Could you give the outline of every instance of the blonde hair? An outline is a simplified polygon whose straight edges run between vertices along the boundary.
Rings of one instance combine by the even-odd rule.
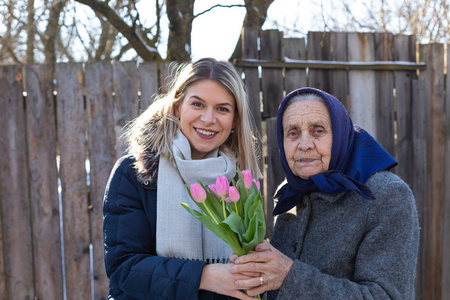
[[[183,102],[187,87],[198,80],[207,79],[214,80],[222,85],[233,95],[236,102],[236,129],[219,149],[231,157],[237,157],[237,164],[241,170],[248,169],[257,177],[261,176],[258,160],[257,138],[253,129],[251,112],[249,108],[247,95],[241,78],[231,63],[224,61],[218,61],[213,58],[204,58],[192,63],[184,63],[179,66],[173,79],[169,84],[167,93],[159,96],[141,115],[130,123],[125,133],[128,146],[128,152],[135,157],[138,170],[145,167],[140,165],[137,158],[146,159],[146,155],[152,154],[157,156],[162,155],[172,160],[172,141],[174,136],[180,128],[179,121],[175,115],[175,108]]]

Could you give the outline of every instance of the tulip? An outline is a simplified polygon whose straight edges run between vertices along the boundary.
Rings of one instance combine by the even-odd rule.
[[[244,185],[247,190],[251,187],[253,179],[252,176],[251,172],[248,170],[243,170],[242,173],[243,178],[244,182]]]
[[[216,187],[216,193],[220,198],[224,199],[228,194],[229,187],[229,183],[227,177],[225,176],[218,176],[216,180],[215,189]]]
[[[229,189],[229,197],[232,202],[234,202],[235,206],[235,210],[238,215],[239,215],[239,209],[238,211],[237,201],[239,201],[240,197],[240,196],[239,192],[235,186],[231,186]]]
[[[236,187],[232,186],[229,189],[229,197],[231,201],[231,202],[235,202],[239,201],[240,197],[239,191],[238,191]]]
[[[232,203],[233,202],[230,197],[226,197],[225,200],[225,202],[230,203]]]
[[[200,204],[203,204],[204,208],[204,212],[208,214],[213,220],[216,224],[220,224],[219,223],[209,209],[205,202],[205,201],[207,197],[206,192],[202,186],[198,183],[194,183],[190,186],[190,190],[193,200]]]
[[[225,206],[225,198],[227,197],[229,189],[229,184],[228,180],[226,176],[218,176],[216,180],[216,184],[215,185],[217,194],[222,200],[223,215],[223,219],[226,219],[227,216]]]
[[[254,181],[256,185],[258,190],[260,190],[260,184],[259,180],[257,180],[253,179],[253,183]]]
[[[190,186],[190,190],[193,198],[197,203],[203,203],[206,199],[206,193],[202,186],[198,183],[195,183]]]
[[[209,187],[208,188],[215,194],[219,197],[219,194],[218,196],[215,184],[211,184],[207,186]]]

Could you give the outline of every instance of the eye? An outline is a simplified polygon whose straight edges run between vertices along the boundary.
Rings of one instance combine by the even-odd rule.
[[[192,106],[197,107],[203,107],[203,104],[201,102],[197,101],[193,101],[191,104]]]
[[[313,135],[318,136],[320,136],[326,133],[326,131],[323,127],[319,126],[315,126],[312,131]]]
[[[286,134],[286,138],[292,139],[297,137],[298,135],[298,131],[296,130],[289,130]]]
[[[229,111],[231,110],[226,107],[218,107],[218,110],[221,112],[231,112]]]

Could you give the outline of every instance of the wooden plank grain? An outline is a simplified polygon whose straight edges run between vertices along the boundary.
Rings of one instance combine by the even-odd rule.
[[[414,162],[412,159],[412,112],[412,80],[417,77],[415,72],[407,71],[395,71],[394,75],[395,97],[396,125],[397,138],[395,148],[395,157],[400,164],[394,170],[401,178],[409,184],[411,184],[413,175],[412,168]],[[395,49],[394,50],[394,59],[404,61],[415,61],[415,36],[395,35],[394,40]]]
[[[267,181],[271,183],[267,185],[267,195],[268,201],[272,202],[272,208],[269,212],[268,210],[266,220],[272,225],[274,221],[272,213],[274,208],[273,197],[275,193],[277,188],[282,182],[285,178],[284,172],[282,168],[279,154],[277,138],[276,131],[276,118],[274,117],[266,120],[267,149],[267,165],[268,163]],[[273,228],[268,226],[267,235],[270,239],[273,233]]]
[[[284,58],[289,60],[293,59],[295,60],[299,59],[303,60],[307,59],[306,46],[305,38],[284,38]],[[284,89],[287,94],[296,89],[307,86],[307,80],[306,69],[285,69],[285,87]]]
[[[246,89],[248,97],[249,103],[249,107],[253,117],[255,126],[260,136],[262,133],[262,129],[261,124],[262,120],[261,107],[261,98],[260,100],[261,85],[260,80],[257,68],[243,68],[244,78],[244,82]],[[242,39],[243,51],[244,59],[255,59],[259,58],[259,51],[257,46],[259,38],[261,34],[261,30],[253,28],[244,28],[242,32]]]
[[[308,59],[312,60],[331,61],[347,61],[347,33],[329,32],[308,32]],[[333,95],[342,102],[344,106],[348,108],[348,71],[344,70],[326,70],[310,69],[308,75],[308,85],[325,91]]]
[[[283,69],[263,69],[261,74],[262,94],[262,112],[262,118],[265,119],[273,117],[277,115],[278,107],[285,95],[284,90]],[[260,59],[278,60],[282,60],[284,51],[283,48],[283,34],[277,30],[266,30],[261,33],[260,38]],[[265,202],[266,206],[266,223],[272,225],[273,223],[273,204],[271,191],[276,184],[278,183],[267,175],[275,172],[273,171],[275,166],[268,162],[266,173],[267,174],[266,186],[267,193]],[[267,231],[269,237],[272,233],[272,228],[268,227]],[[267,149],[273,145],[267,144]],[[272,143],[267,138],[267,143]]]
[[[115,93],[114,100],[115,114],[114,112],[115,120],[115,131],[117,140],[116,149],[119,156],[124,155],[127,147],[125,141],[122,136],[124,132],[124,128],[126,124],[134,119],[138,116],[138,102],[139,80],[137,67],[135,62],[132,61],[128,62],[123,62],[113,61],[113,89]]]
[[[30,207],[27,159],[25,109],[22,93],[23,73],[21,66],[1,66],[0,71],[0,154],[0,166],[0,185],[2,246],[1,260],[2,260],[0,295],[0,299],[31,299],[35,296],[33,270],[33,256],[31,226],[31,212]]]
[[[415,295],[417,299],[424,299],[426,294],[425,289],[426,274],[425,255],[426,244],[427,218],[426,212],[427,208],[427,197],[428,191],[427,183],[428,179],[427,170],[427,149],[429,141],[427,140],[429,135],[427,123],[429,119],[428,112],[429,107],[426,94],[427,92],[424,80],[413,79],[412,83],[411,106],[411,118],[415,121],[411,123],[412,160],[414,163],[411,169],[414,175],[411,179],[410,185],[415,197],[419,220],[419,224],[421,228],[420,233],[420,238],[418,256],[418,262],[416,270]]]
[[[377,140],[391,155],[395,156],[395,140],[394,117],[395,113],[394,92],[394,71],[377,71],[375,75],[376,85],[376,124]],[[394,57],[394,39],[392,34],[384,32],[382,33],[375,33],[375,61],[392,61]]]
[[[262,83],[263,105],[263,118],[267,118],[276,116],[279,104],[280,104],[284,96],[283,69],[267,69],[263,68],[261,78]],[[260,51],[261,59],[278,60],[282,60],[283,48],[283,37],[282,32],[275,30],[266,30],[262,32],[260,39],[261,49]]]
[[[313,32],[309,31],[307,37],[308,41],[307,46],[308,60],[326,61],[330,60],[330,45],[329,41],[330,37],[330,33],[324,32]],[[330,93],[330,89],[329,70],[321,69],[310,69],[308,73],[308,86],[316,88],[324,91]]]
[[[155,97],[158,93],[158,85],[159,87],[158,78],[158,66],[157,62],[144,62],[140,63],[138,67],[140,76],[139,84],[140,90],[140,97],[139,108],[140,112],[141,112],[148,108],[152,103]]]
[[[441,282],[442,270],[441,266],[442,262],[442,215],[443,193],[443,180],[444,172],[443,168],[444,152],[445,131],[444,124],[444,72],[443,68],[444,64],[444,49],[443,44],[428,44],[419,46],[419,55],[421,60],[427,63],[427,69],[421,72],[420,77],[424,77],[426,88],[430,109],[428,128],[429,128],[429,140],[427,152],[428,170],[428,175],[430,180],[428,185],[427,218],[425,228],[426,232],[425,265],[426,263],[425,276],[425,294],[438,299],[441,295],[442,289]]]
[[[51,68],[47,65],[39,65],[25,65],[25,77],[27,97],[26,105],[27,115],[27,141],[30,176],[31,213],[32,225],[36,297],[40,299],[63,299],[63,291],[59,207],[57,189],[56,140],[56,131],[53,89]]]
[[[102,224],[103,216],[102,211],[103,197],[108,178],[115,162],[117,160],[115,127],[114,112],[114,105],[112,93],[112,67],[110,63],[105,62],[87,63],[85,69],[87,118],[88,132],[88,148],[90,167],[90,200],[91,242],[93,249],[93,256],[94,290],[95,299],[107,299],[108,293],[108,279],[106,275],[104,263],[102,233]]]
[[[60,164],[61,196],[63,204],[64,244],[65,267],[67,299],[88,299],[91,295],[90,268],[89,247],[90,241],[89,237],[90,233],[85,163],[86,159],[85,138],[85,125],[83,90],[83,73],[82,64],[56,64],[57,90],[57,118]]]
[[[443,222],[442,227],[442,243],[443,247],[442,268],[442,290],[441,299],[447,298],[450,294],[450,75],[450,64],[448,63],[450,59],[450,48],[447,44],[447,50],[446,54],[447,62],[447,69],[446,86],[447,88],[445,102],[445,125],[446,131],[445,131],[444,166],[444,186],[443,213],[442,218]]]
[[[375,138],[377,138],[376,117],[376,92],[375,71],[349,70],[349,99],[350,115],[354,123],[355,124],[360,126],[368,132]],[[374,34],[370,33],[348,33],[347,41],[348,57],[348,61],[375,61],[375,45]]]

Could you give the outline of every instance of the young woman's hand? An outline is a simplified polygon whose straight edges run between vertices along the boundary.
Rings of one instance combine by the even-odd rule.
[[[235,282],[239,282],[241,280],[248,280],[252,278],[243,274],[237,273],[231,273],[230,270],[233,264],[208,264],[204,266],[199,289],[208,290],[217,293],[234,297],[238,299],[245,300],[256,300],[243,292],[241,287],[236,286]]]
[[[259,276],[251,276],[251,278],[246,278],[238,279],[235,283],[238,288],[246,289],[249,296],[257,295],[269,290],[279,289],[291,268],[294,261],[276,249],[269,242],[265,241],[264,242],[256,246],[255,251],[239,257],[231,254],[230,259],[234,264],[230,270],[233,274],[249,274],[248,272],[259,274]]]

